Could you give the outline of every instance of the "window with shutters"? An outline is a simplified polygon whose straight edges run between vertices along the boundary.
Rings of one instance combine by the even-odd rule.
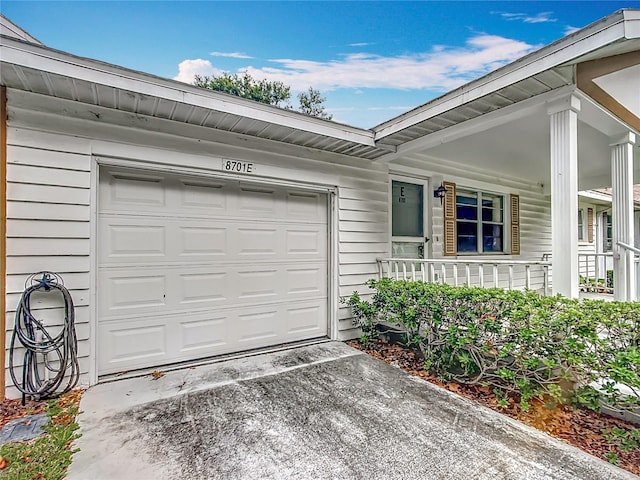
[[[513,255],[520,255],[520,197],[516,194],[502,194],[461,187],[452,182],[444,181],[443,185],[446,189],[443,205],[443,256],[454,256],[460,254],[478,254],[509,253]]]
[[[505,230],[504,219],[504,196],[492,193],[458,188],[456,192],[456,236],[458,253],[489,253],[504,252],[504,234]]]

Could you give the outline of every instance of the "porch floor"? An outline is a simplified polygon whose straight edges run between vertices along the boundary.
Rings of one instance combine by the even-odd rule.
[[[613,294],[602,293],[590,292],[584,292],[580,291],[579,294],[579,299],[583,300],[586,299],[591,300],[595,300],[614,301],[614,298]]]

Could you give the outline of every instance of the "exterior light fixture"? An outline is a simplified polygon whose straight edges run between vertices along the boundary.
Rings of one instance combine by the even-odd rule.
[[[441,206],[447,191],[447,190],[442,183],[438,188],[434,190],[434,198],[439,198],[441,202]]]

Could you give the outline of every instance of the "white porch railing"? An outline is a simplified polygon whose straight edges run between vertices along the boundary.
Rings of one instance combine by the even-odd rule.
[[[608,279],[607,272],[613,270],[613,253],[609,252],[605,253],[578,253],[579,289],[583,291],[601,293],[613,293],[612,279]]]
[[[549,293],[549,269],[552,263],[548,261],[541,261],[458,259],[419,259],[377,258],[379,278],[387,277],[406,280],[421,280],[426,282],[447,283],[456,286],[462,285],[483,287],[487,286],[512,290],[517,289],[535,289],[546,295]]]
[[[626,244],[622,242],[617,242],[617,245],[623,248],[634,253],[635,264],[635,268],[633,273],[635,276],[636,293],[635,297],[636,301],[640,300],[640,249],[634,247],[630,245]]]

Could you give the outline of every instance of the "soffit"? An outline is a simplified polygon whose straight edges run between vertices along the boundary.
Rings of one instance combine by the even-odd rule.
[[[77,57],[39,46],[28,46],[24,43],[2,37],[3,43],[8,46],[8,53],[16,54],[20,61],[10,61],[3,55],[0,62],[1,84],[7,87],[151,117],[155,117],[319,150],[373,160],[389,153],[389,149],[374,145],[372,132],[311,117],[294,112],[220,93],[206,90],[91,60]],[[43,68],[41,60],[44,56],[51,67]],[[72,73],[64,74],[54,70],[68,70]],[[91,80],[95,75],[99,80]]]
[[[385,137],[378,143],[387,145],[396,146],[480,116],[536,96],[574,83],[574,70],[572,66],[559,66],[520,81],[420,122],[410,127]]]

